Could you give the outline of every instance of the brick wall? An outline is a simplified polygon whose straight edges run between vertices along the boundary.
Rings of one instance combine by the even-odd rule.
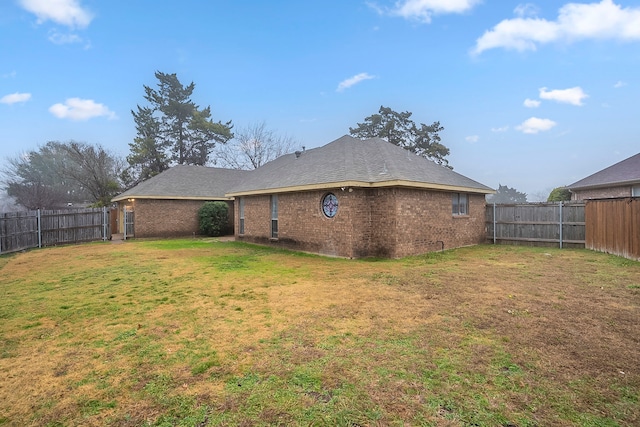
[[[580,200],[593,199],[608,198],[631,197],[632,191],[632,187],[629,185],[625,186],[605,188],[585,190],[579,190],[572,193],[572,200]]]
[[[199,234],[198,211],[205,202],[196,200],[169,200],[147,199],[137,199],[129,204],[133,205],[135,216],[134,225],[135,233],[135,237],[143,238],[150,237],[173,237],[190,236],[194,234]],[[230,222],[230,228],[233,229],[233,203],[228,201]]]
[[[244,196],[245,222],[245,233],[240,236],[236,225],[236,235],[239,239],[258,243],[269,244],[328,255],[357,258],[370,256],[396,258],[423,253],[430,251],[481,243],[485,235],[484,211],[485,207],[484,195],[469,195],[469,215],[460,217],[451,215],[451,193],[398,188],[364,189],[355,188],[351,191],[338,188],[333,190],[278,194],[278,218],[279,232],[277,241],[271,238],[270,196]],[[339,206],[337,215],[333,218],[326,218],[321,209],[321,199],[330,191],[338,197]],[[239,217],[235,222],[239,225]]]
[[[437,250],[478,244],[485,241],[485,195],[468,194],[469,202],[469,215],[452,215],[452,193],[409,189],[397,189],[397,213],[396,217],[398,222],[395,232],[397,238],[394,250],[393,257],[402,257]]]

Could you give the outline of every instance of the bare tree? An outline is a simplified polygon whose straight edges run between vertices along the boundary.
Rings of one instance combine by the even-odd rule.
[[[277,134],[274,130],[268,129],[264,121],[249,125],[236,131],[234,138],[226,144],[218,146],[217,155],[215,164],[224,167],[236,169],[255,169],[268,162],[284,154],[292,152],[296,145],[295,139],[289,136],[284,136]]]
[[[8,212],[17,211],[18,207],[15,202],[4,190],[0,190],[0,213],[4,212]]]
[[[73,189],[64,183],[58,172],[58,166],[61,162],[61,153],[58,144],[50,142],[37,150],[23,153],[13,158],[8,159],[6,167],[2,170],[4,188],[9,196],[14,199],[16,203],[28,209],[49,208],[61,205],[72,196]]]
[[[108,152],[100,145],[93,145],[73,141],[62,145],[62,149],[65,153],[68,161],[63,163],[60,172],[62,177],[75,181],[90,194],[95,204],[102,206],[108,205],[113,197],[122,189],[118,179],[124,168],[124,161]]]
[[[18,204],[30,209],[59,207],[69,202],[77,202],[90,201],[99,206],[109,204],[111,198],[121,190],[120,178],[124,168],[124,160],[105,151],[101,146],[71,141],[67,143],[50,142],[36,150],[24,153],[8,161],[8,166],[2,171],[4,188],[7,192]]]

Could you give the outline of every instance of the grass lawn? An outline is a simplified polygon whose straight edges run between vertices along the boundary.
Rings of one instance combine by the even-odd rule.
[[[343,260],[275,250],[246,244],[204,240],[131,241],[121,244],[103,243],[44,249],[0,257],[0,426],[255,426],[278,425],[351,426],[640,426],[640,263],[590,251],[497,246],[477,246],[397,260]]]

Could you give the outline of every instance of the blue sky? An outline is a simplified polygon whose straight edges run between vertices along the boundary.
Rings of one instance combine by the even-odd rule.
[[[499,183],[513,187],[536,199],[558,186],[567,185],[640,151],[640,1],[624,0],[581,1],[577,2],[539,1],[528,3],[483,0],[317,1],[240,1],[4,0],[0,2],[0,162],[52,140],[97,143],[125,157],[136,132],[130,111],[143,102],[143,85],[155,86],[154,72],[176,73],[183,84],[196,83],[193,99],[201,106],[211,105],[214,120],[232,120],[237,128],[264,121],[270,129],[295,138],[302,147],[315,148],[340,137],[384,105],[398,111],[410,111],[417,123],[441,122],[443,143],[451,149],[450,164],[459,172],[496,189]]]

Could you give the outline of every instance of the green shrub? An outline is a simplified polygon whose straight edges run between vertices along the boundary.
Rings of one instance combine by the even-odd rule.
[[[229,225],[229,211],[227,203],[218,201],[214,202],[206,202],[200,209],[198,213],[199,219],[199,227],[201,233],[210,236],[220,236],[231,232]]]
[[[567,188],[563,187],[559,187],[553,189],[550,194],[547,201],[549,202],[570,201],[571,199],[571,193]]]

